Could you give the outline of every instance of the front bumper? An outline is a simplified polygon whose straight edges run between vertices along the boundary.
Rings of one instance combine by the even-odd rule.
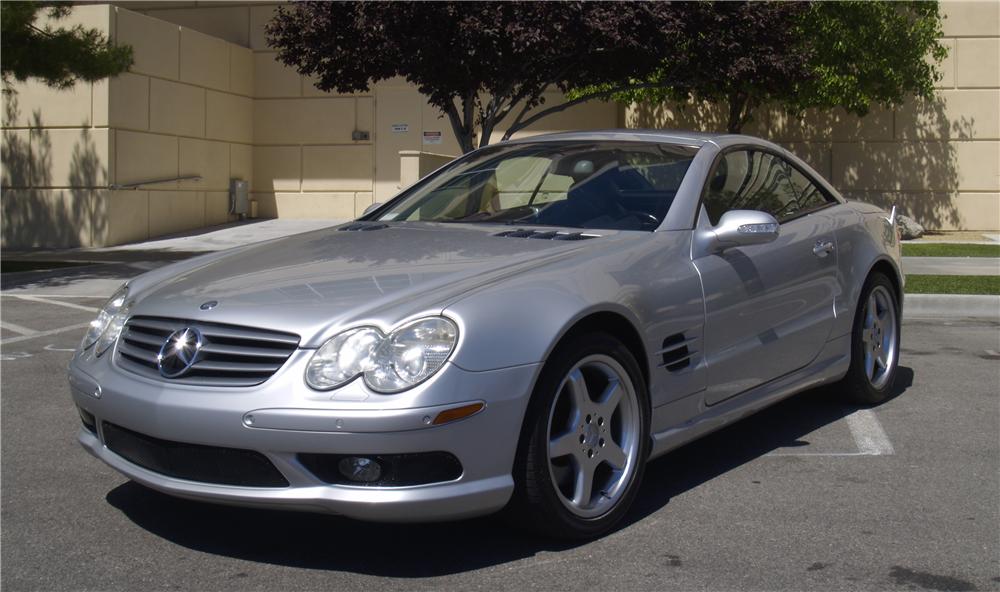
[[[398,396],[363,396],[356,390],[343,393],[317,393],[303,386],[301,367],[309,352],[294,357],[266,383],[253,388],[191,388],[134,376],[105,360],[74,359],[69,371],[73,402],[96,418],[96,434],[82,427],[78,439],[86,450],[129,478],[157,490],[179,497],[227,504],[332,513],[365,520],[398,522],[458,519],[495,512],[507,504],[514,487],[511,472],[522,421],[538,364],[484,372],[469,372],[450,365],[428,382]],[[176,442],[256,451],[264,455],[290,484],[286,487],[248,487],[197,482],[167,476],[132,463],[105,446],[102,426],[105,421],[154,438]],[[306,469],[296,456],[301,453],[371,455],[436,451],[452,453],[462,465],[462,476],[452,481],[415,486],[385,487],[328,484]],[[485,409],[470,417],[435,427],[428,420],[441,410],[476,401],[485,403]]]

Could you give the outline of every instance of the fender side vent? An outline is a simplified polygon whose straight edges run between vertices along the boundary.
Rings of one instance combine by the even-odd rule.
[[[577,232],[539,231],[527,229],[518,229],[516,230],[506,231],[495,234],[494,236],[512,238],[527,238],[549,240],[559,240],[570,241],[585,240],[595,238],[599,238],[601,235]]]
[[[677,333],[667,337],[663,343],[663,348],[655,354],[661,356],[661,362],[659,366],[664,368],[670,372],[676,372],[691,366],[691,358],[698,352],[691,347],[698,337],[686,338],[684,333]]]
[[[384,224],[356,223],[353,223],[339,228],[339,231],[373,231],[388,228],[388,225]]]

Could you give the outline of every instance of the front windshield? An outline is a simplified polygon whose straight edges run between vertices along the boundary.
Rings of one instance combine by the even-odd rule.
[[[558,226],[590,229],[655,230],[665,217],[694,155],[695,148],[642,142],[539,142],[531,144],[500,145],[482,150],[467,159],[460,160],[410,189],[378,211],[372,219],[384,221],[419,221]]]

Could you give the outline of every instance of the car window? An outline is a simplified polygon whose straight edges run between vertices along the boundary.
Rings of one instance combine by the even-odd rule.
[[[800,171],[794,167],[790,167],[791,171],[790,180],[797,194],[797,213],[809,211],[822,207],[834,200],[821,190]]]
[[[799,171],[782,158],[766,152],[745,150],[728,152],[718,163],[709,179],[704,195],[703,202],[712,224],[716,225],[726,211],[740,209],[757,210],[767,212],[781,222],[827,204],[827,197]]]
[[[654,230],[666,216],[695,152],[692,148],[641,142],[544,142],[537,144],[511,145],[484,150],[449,167],[404,193],[379,214],[380,220],[515,224],[634,230]]]

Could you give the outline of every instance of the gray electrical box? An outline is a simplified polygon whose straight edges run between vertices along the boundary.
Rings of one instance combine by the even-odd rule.
[[[249,211],[249,202],[248,181],[236,179],[231,179],[230,184],[230,204],[229,213],[239,215],[241,218],[246,216]]]

